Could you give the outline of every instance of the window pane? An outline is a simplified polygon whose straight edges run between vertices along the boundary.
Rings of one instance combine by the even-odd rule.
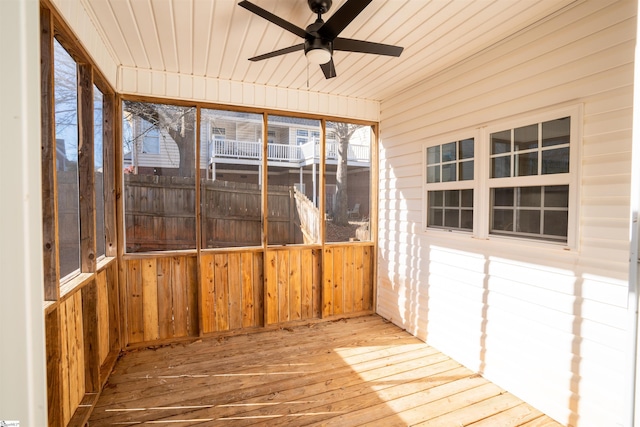
[[[369,230],[371,181],[371,153],[372,131],[371,127],[352,123],[334,122],[326,122],[327,134],[335,135],[335,139],[326,142],[326,160],[325,171],[326,181],[325,196],[327,212],[326,231],[326,242],[332,242],[347,241],[351,239],[370,240]],[[336,156],[329,155],[335,152]],[[316,121],[319,128],[320,122]],[[288,173],[296,173],[295,170]]]
[[[496,157],[491,159],[491,178],[495,178],[510,177],[510,169],[511,165],[510,163],[511,159],[510,156],[502,156],[500,157]]]
[[[519,151],[537,148],[538,144],[538,124],[526,126],[514,129],[514,150]]]
[[[62,46],[54,38],[54,79],[55,113],[56,157],[56,182],[58,206],[59,254],[59,272],[62,279],[80,270],[80,246],[78,152],[78,106],[77,67],[75,62]]]
[[[569,148],[560,148],[558,149],[546,150],[542,152],[542,174],[546,174],[569,173]]]
[[[568,211],[545,211],[544,216],[544,234],[549,235],[566,237],[568,228]]]
[[[462,210],[460,213],[461,217],[461,221],[460,228],[470,230],[474,229],[473,228],[473,211],[471,210]]]
[[[202,109],[200,131],[201,150],[200,155],[201,187],[201,242],[203,248],[254,246],[261,245],[262,239],[262,184],[261,168],[263,153],[263,115],[220,110]],[[307,190],[312,191],[311,184]]]
[[[528,153],[520,154],[516,154],[515,167],[515,176],[523,176],[538,175],[538,152],[530,152]]]
[[[195,249],[196,244],[195,167],[195,108],[189,107],[139,102],[123,101],[123,152],[125,231],[126,252],[136,252],[166,250]],[[145,152],[145,139],[151,129],[159,135],[158,153]]]
[[[453,142],[451,143],[443,144],[442,147],[442,162],[445,162],[452,161],[456,160],[456,144],[457,143]]]
[[[491,154],[498,154],[511,152],[511,130],[503,131],[491,134]]]
[[[431,183],[440,182],[440,167],[441,166],[438,165],[434,166],[428,166],[427,169],[427,183]]]
[[[569,191],[569,186],[565,185],[566,186],[550,186],[544,187],[545,207],[568,207]]]
[[[474,140],[472,137],[471,139],[467,139],[459,141],[459,159],[466,159],[473,158],[474,156]]]
[[[439,227],[443,226],[443,220],[444,216],[443,213],[443,209],[439,208],[431,208],[427,211],[429,212],[428,219],[428,226],[432,226]]]
[[[474,162],[472,161],[467,161],[459,163],[459,179],[460,181],[469,180],[473,180],[474,178]]]
[[[445,194],[445,203],[444,205],[448,207],[459,207],[459,191],[457,190],[448,190],[444,192]]]
[[[517,206],[530,207],[541,207],[541,187],[523,187],[517,189],[518,197]]]
[[[497,209],[493,209],[492,224],[491,231],[514,231],[513,214],[514,210]]]
[[[470,190],[461,190],[461,202],[460,206],[465,207],[473,207],[473,190],[469,189]]]
[[[96,256],[99,257],[105,255],[105,242],[104,207],[104,182],[103,159],[103,95],[96,86],[93,87],[94,97],[94,175],[95,195],[96,243]]]
[[[446,164],[442,165],[442,182],[449,182],[456,181],[456,164],[454,163],[452,164]]]
[[[492,190],[493,194],[493,206],[514,206],[514,188],[496,188]]]
[[[541,212],[538,210],[518,210],[517,213],[517,230],[518,232],[539,234],[541,232],[540,227],[540,216]]]
[[[427,150],[427,164],[433,164],[440,163],[440,146],[435,146],[433,147],[429,147]]]
[[[545,147],[562,144],[569,144],[570,140],[570,117],[567,117],[542,123],[542,146]]]
[[[436,207],[440,207],[444,206],[443,191],[429,191],[428,196],[429,194],[429,198],[428,200],[429,206]]]
[[[445,209],[444,216],[444,223],[445,227],[459,228],[459,210],[455,209]]]

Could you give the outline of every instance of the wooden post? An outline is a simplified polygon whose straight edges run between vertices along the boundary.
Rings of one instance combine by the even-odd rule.
[[[115,183],[118,178],[115,165],[115,145],[117,144],[114,126],[116,122],[115,107],[115,96],[111,93],[103,92],[103,166],[104,188],[104,195],[96,195],[96,197],[104,197],[105,250],[106,257],[113,257],[117,256],[117,238],[116,215],[116,192]]]
[[[202,312],[203,300],[204,296],[203,291],[201,269],[199,268],[201,261],[202,237],[202,189],[200,160],[201,154],[201,132],[198,131],[201,125],[201,106],[196,106],[196,119],[195,128],[196,142],[195,158],[196,166],[195,171],[196,221],[196,261],[197,265],[195,270],[196,278],[195,285],[197,288],[195,306],[190,309],[196,310],[195,316],[190,316],[197,319],[197,335],[203,336],[203,323],[204,321]],[[184,283],[190,283],[188,280]]]
[[[40,8],[41,40],[41,91],[42,95],[41,112],[42,127],[41,131],[42,151],[41,155],[42,175],[42,205],[44,296],[46,301],[57,301],[59,297],[57,251],[56,248],[57,224],[55,211],[56,207],[56,199],[54,189],[56,178],[56,153],[54,123],[54,104],[55,100],[53,74],[53,25],[50,10],[45,8]]]
[[[320,277],[318,283],[319,283],[317,291],[320,293],[320,308],[319,312],[322,319],[323,315],[326,297],[324,292],[325,274],[325,262],[326,216],[326,193],[325,189],[326,181],[325,163],[326,152],[326,119],[322,118],[321,121],[320,148],[319,152],[320,174],[319,184],[320,190],[319,199],[319,218],[320,222],[319,227],[320,232],[321,246],[319,259],[320,269],[319,267]]]
[[[94,167],[94,146],[93,139],[94,135],[93,94],[92,72],[90,64],[78,64],[78,125],[79,129],[78,158],[79,184],[80,232],[81,272],[94,272],[96,268],[95,190]]]
[[[263,259],[263,314],[262,325],[265,326],[268,324],[268,313],[269,309],[268,296],[268,279],[267,275],[268,267],[267,259],[268,241],[268,211],[267,198],[268,176],[268,115],[266,112],[262,114],[263,118],[262,141],[263,141],[262,148],[261,180],[262,222],[262,237]]]

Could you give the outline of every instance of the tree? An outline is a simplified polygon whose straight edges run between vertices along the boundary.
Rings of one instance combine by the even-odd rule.
[[[184,177],[195,177],[195,134],[196,130],[195,115],[196,109],[192,107],[170,105],[131,101],[124,101],[123,106],[123,110],[134,118],[138,118],[143,119],[155,126],[160,130],[166,132],[176,144],[179,152],[178,175]],[[132,151],[135,150],[137,145],[143,140],[144,134],[139,133],[132,135],[131,147]]]
[[[336,185],[335,202],[333,208],[333,222],[337,225],[348,225],[348,155],[349,141],[353,135],[362,125],[338,122],[332,122],[331,126],[336,136],[338,143],[338,161],[336,173]]]

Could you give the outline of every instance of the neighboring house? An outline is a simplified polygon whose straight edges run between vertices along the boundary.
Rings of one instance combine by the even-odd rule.
[[[262,120],[253,114],[226,112],[217,113],[213,110],[206,110],[203,115],[206,131],[201,137],[200,166],[202,176],[212,180],[218,179],[237,182],[261,183],[260,169],[263,155],[262,132]],[[312,200],[317,201],[317,186],[319,181],[320,145],[319,121],[315,120],[284,116],[269,116],[267,154],[270,173],[276,172],[270,182],[280,185],[294,186]],[[180,153],[177,145],[166,130],[139,117],[129,115],[125,121],[123,167],[126,173],[134,173],[156,175],[178,175]],[[368,184],[371,164],[371,138],[369,128],[364,127],[354,133],[349,141],[348,158],[349,174],[353,176],[352,183],[355,188]],[[338,161],[338,142],[334,132],[329,131],[326,142],[326,173],[327,210],[331,212],[334,202],[336,165]],[[362,203],[362,216],[369,216],[369,198],[356,198],[356,194],[350,194],[349,207],[358,202]]]

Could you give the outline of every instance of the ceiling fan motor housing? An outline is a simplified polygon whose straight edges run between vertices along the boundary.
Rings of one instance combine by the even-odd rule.
[[[319,14],[323,14],[327,12],[330,8],[332,4],[332,0],[308,0],[308,4],[310,8],[314,13]]]

